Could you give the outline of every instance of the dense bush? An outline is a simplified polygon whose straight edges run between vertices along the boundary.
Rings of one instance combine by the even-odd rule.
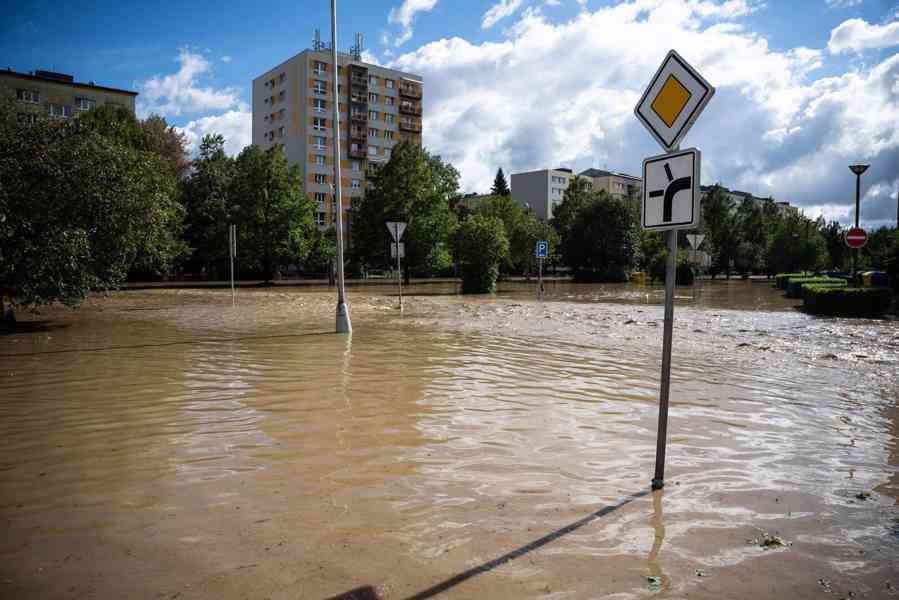
[[[805,290],[804,309],[810,313],[817,314],[839,316],[874,316],[882,314],[888,310],[892,302],[893,295],[889,288],[881,287],[859,288],[808,285]]]
[[[802,272],[800,273],[782,273],[775,275],[775,287],[778,289],[786,289],[787,284],[789,279],[795,277],[808,277],[813,274],[806,272]]]
[[[487,217],[480,215],[475,215],[465,220],[456,231],[454,238],[454,249],[461,266],[462,284],[462,293],[494,293],[501,261],[508,254],[509,244],[502,221],[495,217]]]
[[[847,280],[838,279],[840,280],[828,282],[808,283],[801,284],[799,293],[797,297],[801,298],[805,298],[808,290],[811,288],[815,288],[819,287],[824,288],[842,288],[850,286]]]
[[[695,277],[692,267],[688,264],[682,263],[676,267],[676,285],[693,285]]]
[[[798,298],[802,297],[802,286],[808,284],[830,284],[835,285],[846,284],[845,280],[839,278],[825,277],[812,277],[795,277],[788,280],[786,291],[786,297],[791,298]]]

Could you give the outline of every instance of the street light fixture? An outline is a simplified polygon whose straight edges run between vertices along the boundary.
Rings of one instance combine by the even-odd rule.
[[[855,227],[858,228],[859,224],[860,198],[860,176],[869,168],[870,164],[855,164],[848,167],[857,176],[856,187],[855,219]]]

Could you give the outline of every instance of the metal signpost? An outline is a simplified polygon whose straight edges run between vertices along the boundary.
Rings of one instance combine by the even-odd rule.
[[[336,0],[331,0],[331,18],[332,88],[333,122],[334,182],[336,213],[335,224],[336,228],[337,262],[337,278],[338,298],[336,310],[336,333],[352,333],[352,327],[348,307],[345,300],[344,259],[341,187],[340,158],[340,131],[339,124],[340,116],[338,99],[339,95],[337,51],[336,14]]]
[[[848,231],[845,236],[846,243],[849,247],[854,249],[852,274],[855,275],[858,263],[858,257],[859,249],[864,246],[867,240],[867,235],[865,231],[861,229],[859,225],[860,211],[860,179],[862,174],[871,166],[867,164],[853,164],[848,167],[856,176],[855,215],[855,226]],[[850,234],[852,238],[850,241]]]
[[[405,257],[404,246],[400,241],[408,223],[402,222],[387,222],[386,226],[392,237],[393,241],[391,244],[391,258],[396,258],[397,263],[397,279],[399,295],[399,309],[403,310],[402,282],[401,259]]]
[[[231,290],[232,292],[232,305],[236,305],[236,300],[234,278],[234,263],[236,256],[236,246],[237,242],[236,235],[236,225],[233,224],[229,226],[229,243],[230,265]]]
[[[543,262],[548,256],[548,241],[544,240],[541,240],[536,243],[535,255],[538,261],[538,298],[542,299],[545,292],[542,275],[542,268]]]
[[[667,430],[677,250],[677,230],[697,228],[700,217],[700,176],[701,154],[698,149],[679,150],[679,144],[715,93],[715,89],[676,52],[672,49],[667,55],[635,108],[635,115],[665,150],[665,154],[648,158],[643,161],[643,178],[642,225],[645,230],[666,231],[668,255],[666,265],[664,323],[660,393],[660,406],[655,471],[651,487],[658,490],[664,486],[664,468],[667,438]]]

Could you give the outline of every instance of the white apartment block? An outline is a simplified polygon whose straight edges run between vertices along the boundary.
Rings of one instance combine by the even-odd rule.
[[[512,196],[524,209],[529,211],[541,220],[547,220],[552,218],[556,206],[562,202],[566,190],[575,177],[571,169],[559,168],[511,174],[511,188]],[[612,196],[617,198],[639,200],[642,188],[642,180],[638,177],[596,169],[587,169],[576,176],[591,190],[604,190]]]
[[[334,168],[333,73],[330,50],[307,49],[255,78],[252,83],[252,143],[266,149],[281,145],[290,164],[299,164],[304,179],[306,191],[316,203],[315,222],[323,229],[335,221]],[[343,222],[348,232],[351,217],[346,214],[364,194],[370,176],[378,165],[389,160],[392,148],[403,139],[420,145],[422,132],[422,77],[366,63],[349,54],[338,53],[339,136]]]

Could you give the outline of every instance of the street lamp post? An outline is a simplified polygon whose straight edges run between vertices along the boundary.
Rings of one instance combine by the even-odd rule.
[[[856,188],[855,211],[855,227],[859,228],[860,208],[860,179],[862,174],[869,168],[870,164],[854,164],[849,166],[849,168],[856,176]],[[853,254],[853,277],[857,267],[859,250],[856,248]]]
[[[334,185],[336,209],[337,279],[337,287],[338,295],[336,311],[336,333],[351,333],[352,329],[348,307],[345,300],[343,229],[342,216],[340,158],[338,76],[336,18],[336,0],[331,0],[331,30],[332,76],[333,129],[334,135],[332,140],[334,156]]]

